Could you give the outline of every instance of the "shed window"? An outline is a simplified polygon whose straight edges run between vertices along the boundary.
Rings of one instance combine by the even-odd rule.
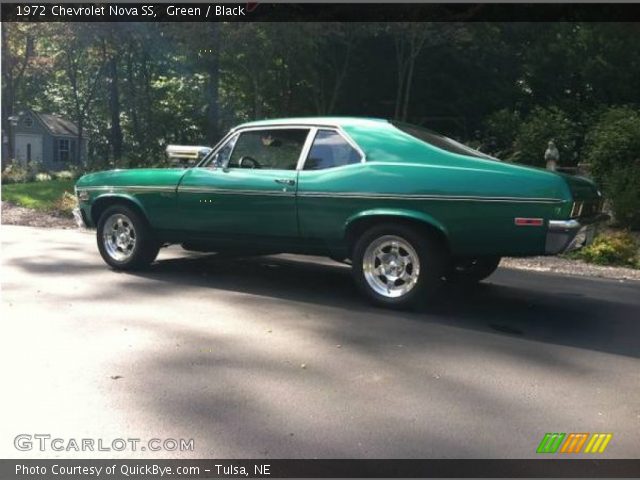
[[[30,116],[26,116],[23,123],[25,127],[31,128],[33,125],[33,121],[31,117]]]
[[[67,139],[58,139],[58,161],[63,162],[68,162],[70,159],[70,141]]]

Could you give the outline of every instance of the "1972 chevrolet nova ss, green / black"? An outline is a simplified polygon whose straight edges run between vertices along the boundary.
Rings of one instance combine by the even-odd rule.
[[[431,131],[410,125],[375,119],[351,118],[304,118],[251,122],[232,129],[196,167],[188,169],[143,169],[104,171],[80,177],[75,188],[80,204],[75,216],[87,226],[97,228],[97,245],[104,260],[114,269],[136,269],[153,262],[162,244],[179,243],[188,249],[203,251],[238,251],[248,253],[295,253],[321,255],[351,262],[356,283],[371,300],[383,306],[402,307],[427,301],[443,281],[482,281],[497,268],[501,256],[527,256],[559,253],[588,244],[598,223],[604,219],[601,196],[594,184],[586,179],[502,162]]]

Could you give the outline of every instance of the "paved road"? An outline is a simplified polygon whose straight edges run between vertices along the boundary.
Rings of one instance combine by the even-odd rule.
[[[2,404],[0,457],[42,456],[245,457],[459,458],[464,457],[531,457],[544,432],[614,432],[606,457],[638,458],[640,448],[640,283],[587,279],[501,269],[488,282],[471,291],[448,290],[429,312],[395,313],[370,307],[354,292],[347,267],[327,261],[286,256],[239,259],[185,253],[179,248],[166,249],[147,273],[113,273],[98,257],[92,232],[2,226]],[[45,433],[64,438],[100,437],[108,444],[115,438],[195,438],[195,452],[181,453],[16,452],[12,440],[17,433]]]

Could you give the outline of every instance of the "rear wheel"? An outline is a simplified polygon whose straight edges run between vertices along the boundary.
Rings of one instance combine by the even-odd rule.
[[[450,268],[445,277],[448,282],[455,283],[476,283],[481,281],[493,274],[498,267],[502,257],[490,256],[488,257],[464,258],[454,259]]]
[[[441,284],[445,256],[445,249],[429,235],[408,226],[397,224],[383,224],[371,228],[363,233],[354,246],[352,258],[354,278],[359,289],[372,301],[378,305],[393,308],[403,308],[419,306],[428,303],[433,297]]]
[[[97,228],[97,242],[99,251],[105,262],[115,269],[120,270],[131,270],[143,268],[154,261],[161,245],[155,238],[152,231],[144,218],[132,209],[123,205],[116,205],[106,209],[99,220]]]

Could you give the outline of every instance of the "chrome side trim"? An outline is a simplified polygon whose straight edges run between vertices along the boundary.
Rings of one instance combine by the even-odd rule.
[[[367,192],[360,193],[358,192],[304,192],[298,191],[298,196],[316,198],[346,198],[369,199],[411,200],[455,201],[501,202],[528,203],[561,203],[565,200],[552,198],[505,197],[463,196],[439,195],[409,194],[391,194]]]
[[[565,200],[552,198],[506,197],[461,196],[441,195],[407,194],[393,194],[369,192],[318,192],[314,191],[304,192],[284,192],[276,190],[226,189],[222,188],[202,186],[157,186],[124,185],[120,186],[104,186],[78,187],[77,191],[97,191],[116,192],[123,191],[131,193],[166,192],[205,193],[211,193],[245,195],[285,195],[292,196],[296,195],[309,198],[343,198],[366,199],[395,200],[453,201],[494,202],[531,203],[561,203]],[[553,222],[567,222],[551,220],[550,229]],[[558,228],[567,228],[559,226]],[[572,220],[568,222],[576,222]]]
[[[257,190],[235,189],[227,189],[212,187],[197,187],[187,186],[183,187],[179,187],[178,193],[195,193],[212,194],[235,195],[280,196],[295,196],[295,192],[293,191],[271,190]]]
[[[108,192],[125,191],[133,193],[163,192],[175,192],[177,187],[175,186],[158,186],[136,185],[119,185],[117,186],[98,186],[76,187],[78,192],[83,191],[104,191]]]

